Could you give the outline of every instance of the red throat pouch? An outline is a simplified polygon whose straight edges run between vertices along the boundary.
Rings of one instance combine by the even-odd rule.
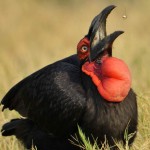
[[[86,74],[91,77],[93,82],[97,88],[98,91],[103,98],[108,101],[113,102],[119,102],[123,101],[128,94],[129,91],[131,87],[131,75],[127,65],[121,60],[117,58],[113,57],[108,57],[104,59],[101,64],[97,64],[96,62],[86,62],[82,67],[82,71]]]

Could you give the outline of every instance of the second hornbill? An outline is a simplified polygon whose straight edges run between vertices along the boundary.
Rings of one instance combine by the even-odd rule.
[[[26,148],[31,148],[32,144],[37,147],[38,150],[74,150],[79,148],[69,143],[68,138],[78,132],[77,124],[81,127],[83,131],[91,140],[96,139],[99,145],[107,139],[108,145],[113,146],[115,142],[114,140],[121,141],[125,144],[126,139],[124,138],[125,130],[128,134],[135,133],[129,140],[129,145],[132,144],[136,134],[137,128],[137,108],[136,95],[131,88],[131,77],[130,72],[126,64],[121,60],[112,56],[112,45],[114,41],[119,35],[123,33],[122,31],[117,31],[107,36],[106,33],[106,21],[108,14],[116,7],[112,5],[106,8],[98,15],[93,20],[88,33],[79,43],[77,47],[77,54],[56,62],[47,66],[25,78],[9,90],[2,100],[3,110],[7,108],[18,111],[25,118],[19,119],[14,119],[2,126],[2,135],[5,136],[15,135],[23,143]]]

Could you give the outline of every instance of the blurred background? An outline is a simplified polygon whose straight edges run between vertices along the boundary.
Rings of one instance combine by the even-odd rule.
[[[34,71],[44,66],[57,60],[70,55],[76,53],[76,46],[78,42],[88,31],[89,26],[94,16],[96,15],[105,7],[112,4],[116,5],[117,7],[110,15],[107,22],[107,28],[108,34],[116,30],[124,30],[125,34],[119,37],[115,42],[113,52],[115,56],[121,58],[129,65],[133,78],[133,88],[141,92],[149,92],[150,79],[149,76],[150,71],[149,67],[150,61],[149,57],[150,55],[149,45],[150,39],[150,29],[149,25],[150,19],[150,1],[130,0],[81,0],[29,0],[22,1],[18,0],[0,0],[0,78],[1,76],[0,85],[0,96],[10,88],[13,84]]]
[[[117,30],[122,30],[126,32],[116,40],[113,47],[113,55],[122,59],[128,64],[132,74],[133,81],[132,86],[138,94],[139,97],[145,95],[139,103],[140,107],[141,107],[140,112],[147,111],[147,115],[141,116],[141,122],[147,121],[147,125],[145,123],[142,131],[143,124],[141,124],[141,130],[144,135],[140,137],[149,141],[150,135],[150,125],[149,109],[150,104],[149,100],[150,92],[149,88],[150,84],[150,52],[149,48],[150,42],[150,1],[146,0],[91,0],[18,0],[0,0],[0,98],[2,98],[7,91],[17,82],[28,75],[46,65],[75,53],[77,44],[82,37],[87,34],[92,19],[105,7],[112,4],[116,5],[118,7],[109,15],[107,22],[107,33],[109,34]],[[10,114],[5,113],[5,115],[0,113],[1,116],[0,123],[6,122],[6,117],[9,121]],[[144,116],[149,117],[149,119],[144,120]]]

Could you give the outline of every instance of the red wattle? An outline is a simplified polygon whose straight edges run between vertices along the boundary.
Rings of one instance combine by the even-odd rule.
[[[82,70],[83,72],[91,77],[94,84],[96,85],[99,92],[104,99],[111,102],[119,102],[123,101],[126,96],[127,96],[129,91],[131,87],[131,75],[127,65],[121,60],[117,58],[113,57],[108,57],[104,59],[101,64],[97,64],[94,62],[90,62],[92,63],[87,62],[82,66]]]

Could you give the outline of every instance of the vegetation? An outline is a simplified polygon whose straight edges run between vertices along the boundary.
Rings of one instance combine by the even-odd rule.
[[[64,1],[60,0],[55,1],[41,0],[28,0],[24,1],[16,0],[0,0],[0,76],[0,98],[2,98],[9,89],[16,83],[26,76],[46,65],[75,53],[76,51],[76,46],[79,40],[86,34],[92,19],[96,15],[107,5],[114,4],[118,6],[109,17],[107,26],[108,34],[116,30],[124,30],[125,34],[116,40],[114,46],[113,55],[122,59],[128,64],[131,71],[133,80],[132,85],[138,96],[139,121],[137,137],[131,149],[132,150],[149,150],[150,148],[150,102],[150,93],[149,89],[150,83],[150,76],[149,78],[150,71],[149,67],[150,61],[149,57],[150,53],[149,47],[150,31],[149,25],[150,23],[150,15],[149,11],[150,7],[150,2],[137,0],[128,1],[108,0],[95,1],[87,0],[78,1],[68,0]],[[23,149],[18,141],[13,137],[7,137],[7,138],[0,136],[0,149],[7,150],[18,150]],[[20,116],[15,112],[10,112],[6,111],[5,113],[0,112],[0,126],[11,119]],[[96,150],[98,149],[96,144],[92,147],[89,142],[83,135],[84,145],[88,145],[88,150]],[[119,142],[118,147],[122,150],[124,150]],[[108,150],[107,146],[105,146]]]

